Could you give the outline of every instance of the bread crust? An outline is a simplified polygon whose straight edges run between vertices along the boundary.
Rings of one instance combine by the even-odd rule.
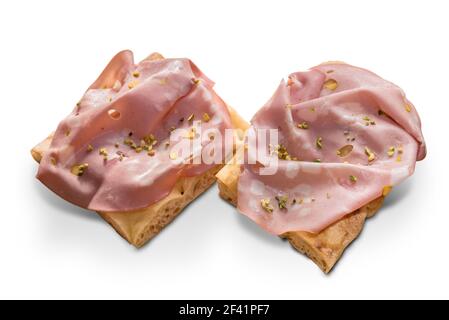
[[[316,234],[301,231],[283,233],[281,237],[287,239],[294,248],[307,256],[319,266],[324,273],[329,273],[350,243],[355,240],[362,230],[366,219],[373,216],[379,210],[383,203],[384,197],[383,195],[364,206],[341,219],[320,232]],[[220,170],[217,175],[217,179],[220,197],[237,207],[238,195],[237,185],[240,172],[240,165],[233,159]]]

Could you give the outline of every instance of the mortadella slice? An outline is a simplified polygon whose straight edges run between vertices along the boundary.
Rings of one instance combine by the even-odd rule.
[[[105,212],[126,212],[144,208],[166,197],[180,177],[201,175],[213,167],[215,163],[181,161],[200,156],[202,149],[210,145],[221,147],[220,141],[201,138],[197,132],[213,131],[224,137],[224,130],[232,127],[229,112],[224,102],[213,90],[213,83],[189,59],[146,59],[135,65],[132,52],[124,50],[114,57],[99,77],[89,88],[71,113],[58,126],[49,149],[40,162],[37,178],[50,189],[66,200],[87,209]],[[177,140],[187,139],[196,146],[191,154],[180,154],[172,150],[171,132],[177,129],[183,129],[190,134]]]
[[[305,72],[298,72],[290,75],[287,82],[282,81],[272,98],[253,116],[251,131],[270,128],[279,130],[279,145],[265,145],[270,152],[267,157],[275,157],[278,162],[276,175],[262,175],[259,165],[244,163],[238,186],[238,209],[269,232],[277,235],[292,231],[303,231],[317,233],[346,215],[388,192],[393,187],[414,173],[416,160],[422,160],[426,154],[426,148],[417,111],[400,88],[369,71],[342,63],[331,63],[317,66]]]

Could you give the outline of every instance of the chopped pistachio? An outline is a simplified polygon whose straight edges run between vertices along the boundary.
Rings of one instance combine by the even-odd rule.
[[[150,156],[154,156],[155,155],[155,151],[154,150],[150,150],[150,152],[149,150],[147,154]]]
[[[100,148],[99,150],[99,154],[103,156],[106,161],[108,157],[108,152],[106,148]]]
[[[184,135],[184,138],[189,139],[194,139],[196,135],[196,129],[197,128],[193,127]]]
[[[323,147],[323,141],[322,137],[318,137],[316,140],[316,146],[318,149],[322,149]]]
[[[398,155],[396,159],[397,162],[401,162],[402,160],[402,156],[400,155]]]
[[[72,166],[71,171],[71,173],[77,176],[81,176],[86,172],[88,168],[88,164],[86,163],[82,164]]]
[[[54,157],[50,157],[50,161],[53,166],[56,166],[57,162],[56,158]]]
[[[297,126],[298,128],[303,129],[309,129],[309,126],[307,122],[303,122],[299,124],[297,124]]]
[[[194,117],[194,114],[192,114],[186,119],[190,122],[193,121]]]
[[[70,135],[71,131],[72,130],[68,129],[65,131],[65,135],[68,136]]]
[[[128,146],[133,149],[136,149],[137,147],[136,143],[131,139],[130,138],[126,138],[124,141],[124,144]]]
[[[115,153],[119,156],[119,161],[122,161],[125,156],[125,154],[121,151],[120,150]]]
[[[356,176],[352,175],[350,175],[349,178],[352,183],[356,183],[358,180],[358,178]]]
[[[406,103],[405,106],[405,110],[410,113],[412,110],[411,105],[408,103]]]
[[[177,153],[173,152],[172,151],[169,155],[169,158],[172,160],[176,160],[177,158]]]
[[[279,209],[287,209],[287,206],[288,196],[284,195],[280,196],[276,196],[275,199],[277,200]]]
[[[135,152],[138,153],[139,153],[144,149],[141,147],[137,147],[136,149],[135,147]]]
[[[315,159],[314,162],[317,163],[321,163],[322,162],[321,159]]]
[[[134,80],[129,83],[128,84],[128,88],[131,89],[135,88],[138,84],[138,81]]]
[[[210,117],[208,113],[204,113],[203,116],[203,121],[205,122],[209,122],[210,121]]]
[[[289,109],[293,108],[292,107],[292,104],[288,103],[287,103],[285,107]]]
[[[164,85],[168,84],[167,83],[167,79],[165,78],[163,78],[159,80],[159,84]]]
[[[269,213],[272,213],[274,209],[272,205],[270,204],[270,200],[268,199],[262,199],[261,201],[261,205],[263,209]]]
[[[365,147],[365,153],[368,157],[368,161],[370,162],[374,161],[376,157],[374,153],[367,147]]]
[[[372,125],[376,125],[376,122],[369,117],[368,116],[364,116],[363,119],[365,121],[365,125],[368,126]]]
[[[276,146],[275,152],[278,156],[279,159],[286,160],[292,160],[292,159],[287,150],[285,146],[281,144],[281,145]]]
[[[192,80],[195,85],[198,85],[201,81],[201,79],[199,79],[193,78]]]
[[[134,142],[132,139],[128,138],[125,138],[123,143],[126,145],[130,146],[135,143]]]
[[[93,147],[91,144],[88,144],[86,151],[88,152],[92,152],[94,148]]]
[[[341,157],[345,157],[350,154],[353,150],[353,145],[346,145],[337,150],[337,155]]]
[[[398,148],[398,152],[399,154],[403,154],[403,147],[401,146],[399,147]]]
[[[389,148],[387,153],[389,157],[393,157],[395,153],[395,148],[396,147],[393,146],[389,147]]]
[[[146,144],[150,145],[154,145],[158,142],[157,141],[154,135],[153,134],[149,134],[148,136],[143,137],[143,141],[144,140]]]
[[[324,82],[324,87],[329,90],[334,91],[338,86],[338,82],[336,80],[332,79],[329,79]]]
[[[385,197],[392,191],[393,187],[391,186],[386,186],[383,188],[382,195]]]
[[[135,71],[132,73],[133,77],[138,78],[140,76],[140,72],[136,70],[137,71]]]

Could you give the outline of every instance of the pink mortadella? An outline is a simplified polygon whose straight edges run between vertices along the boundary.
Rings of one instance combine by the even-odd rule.
[[[342,63],[331,63],[317,66],[307,71],[290,74],[288,81],[282,81],[274,95],[253,117],[251,130],[266,128],[279,129],[279,145],[266,147],[271,150],[268,156],[279,158],[276,175],[260,175],[260,165],[244,164],[238,185],[238,210],[271,233],[278,235],[291,231],[304,231],[316,233],[386,193],[394,186],[413,174],[417,160],[423,160],[426,154],[426,148],[417,111],[400,88],[369,71]]]
[[[44,154],[36,177],[50,189],[66,200],[81,207],[97,211],[110,212],[126,212],[146,208],[168,195],[179,178],[200,175],[217,165],[213,163],[182,161],[200,157],[202,149],[213,144],[221,147],[220,142],[202,138],[197,132],[213,131],[224,136],[224,131],[232,126],[227,106],[213,90],[213,83],[189,59],[146,59],[135,65],[132,52],[124,51],[117,54],[94,83],[90,86],[72,112],[58,126],[48,151]],[[172,151],[173,142],[178,142],[185,138],[196,146],[190,155]],[[188,136],[178,136],[178,141],[173,141],[172,131],[182,128]]]

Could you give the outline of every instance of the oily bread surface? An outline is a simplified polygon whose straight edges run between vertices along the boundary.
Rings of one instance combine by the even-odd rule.
[[[133,245],[139,248],[155,236],[166,226],[177,217],[186,206],[210,187],[216,180],[215,175],[224,165],[217,165],[203,174],[195,177],[185,177],[178,180],[175,186],[166,197],[154,204],[144,209],[131,212],[97,212],[106,221],[124,238]],[[52,141],[53,133],[37,145],[30,151],[35,161],[40,162],[44,154],[48,149]],[[234,128],[243,130],[246,129],[247,124],[232,108],[228,106],[232,122]],[[153,53],[146,59],[153,60],[164,58],[159,54]]]
[[[326,228],[319,233],[315,234],[300,231],[298,232],[287,232],[280,237],[287,239],[294,248],[300,252],[306,255],[320,267],[324,273],[329,273],[333,267],[342,255],[347,246],[359,235],[367,218],[371,217],[379,210],[383,203],[384,197],[381,196]],[[217,173],[217,180],[219,189],[219,193],[221,197],[235,206],[237,206],[238,194],[237,188],[240,171],[240,165],[236,163],[234,158]]]

